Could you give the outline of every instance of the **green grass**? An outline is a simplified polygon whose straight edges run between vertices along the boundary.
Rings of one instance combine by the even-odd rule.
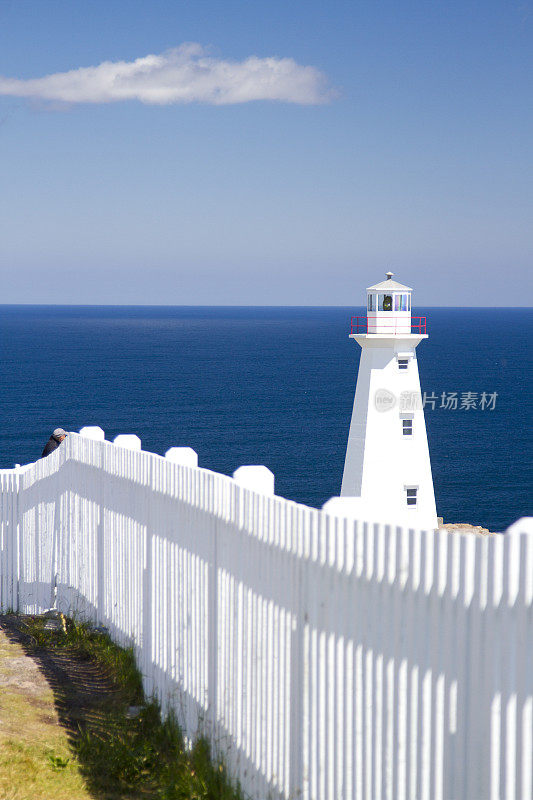
[[[25,653],[22,644],[0,629],[0,800],[89,800],[96,795],[90,794],[69,742],[69,733],[59,721],[53,690],[42,673]]]
[[[25,617],[26,631],[33,650],[49,654],[52,660],[75,665],[74,673],[84,674],[80,664],[90,669],[89,692],[82,686],[84,700],[78,705],[76,701],[76,689],[57,681],[54,690],[62,722],[69,728],[72,754],[92,795],[103,800],[116,800],[123,798],[174,800],[244,800],[242,792],[232,785],[223,762],[213,758],[207,740],[200,737],[190,749],[186,747],[180,727],[171,715],[162,721],[158,704],[144,699],[141,678],[136,667],[132,651],[119,648],[105,635],[95,633],[90,626],[63,618],[62,630],[44,631],[44,619]],[[50,769],[60,773],[68,768],[70,762],[64,756],[49,755]],[[142,706],[135,718],[127,718],[126,711],[131,706]],[[96,686],[105,684],[105,691],[90,690],[96,679]]]

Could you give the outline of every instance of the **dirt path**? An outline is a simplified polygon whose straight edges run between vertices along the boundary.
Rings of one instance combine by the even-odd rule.
[[[69,732],[60,722],[60,718],[55,702],[53,689],[41,670],[38,659],[27,654],[16,631],[3,618],[0,622],[0,800],[84,800],[94,797],[86,788],[78,765],[72,755],[69,745]]]
[[[141,676],[136,666],[133,652],[114,645],[106,631],[51,613],[44,616],[0,615],[0,800],[141,800],[176,797],[203,800],[243,800],[243,794],[232,786],[223,762],[211,760],[209,745],[202,737],[190,749],[185,743],[180,729],[171,718],[162,721],[158,704],[144,698]]]

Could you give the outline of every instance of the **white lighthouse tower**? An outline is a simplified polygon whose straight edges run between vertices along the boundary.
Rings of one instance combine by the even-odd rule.
[[[367,317],[353,318],[351,336],[362,349],[341,490],[341,498],[354,498],[353,508],[366,517],[424,529],[437,528],[436,507],[416,354],[417,345],[426,337],[426,317],[411,318],[411,289],[393,280],[390,271],[386,280],[367,289]]]

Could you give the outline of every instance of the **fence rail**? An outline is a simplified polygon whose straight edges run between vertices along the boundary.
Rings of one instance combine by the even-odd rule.
[[[531,648],[533,581],[533,535],[524,525],[503,536],[481,537],[411,530],[336,517],[250,488],[225,476],[159,456],[139,450],[134,436],[120,439],[121,446],[72,434],[52,456],[15,471],[0,471],[0,596],[2,608],[34,613],[52,606],[106,625],[117,642],[134,647],[147,693],[157,695],[165,714],[172,706],[189,737],[205,729],[251,798],[326,800],[457,800],[529,799],[532,794],[533,664]]]

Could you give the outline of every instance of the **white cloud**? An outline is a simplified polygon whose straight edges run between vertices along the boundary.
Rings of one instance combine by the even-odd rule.
[[[226,61],[209,56],[200,44],[188,43],[159,55],[148,55],[131,62],[104,62],[94,67],[86,67],[33,79],[0,78],[0,95],[33,98],[48,101],[70,103],[107,103],[128,100],[137,100],[147,104],[161,105],[196,102],[217,105],[235,104],[258,100],[269,100],[303,104],[322,104],[331,98],[323,73],[311,66],[301,66],[290,58],[260,58],[252,56],[240,62]]]

